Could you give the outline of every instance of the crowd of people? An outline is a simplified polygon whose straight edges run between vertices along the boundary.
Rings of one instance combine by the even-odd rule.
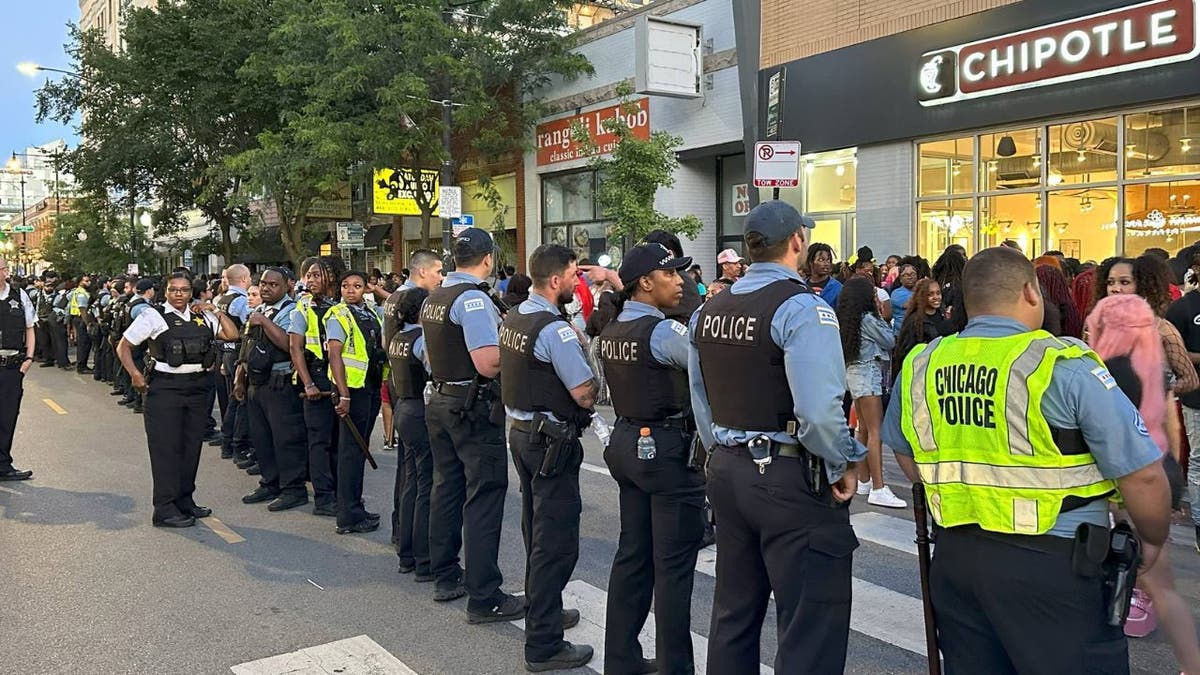
[[[1013,343],[1012,358],[997,365],[1018,374],[1033,342],[1043,349],[1021,390],[1046,409],[1045,435],[1010,426],[1011,443],[1095,463],[1105,478],[1088,485],[1072,523],[1096,517],[1097,497],[1121,490],[1150,555],[1132,598],[1125,634],[1148,635],[1160,618],[1185,672],[1200,672],[1200,656],[1190,612],[1176,591],[1150,508],[1126,481],[1145,465],[1114,459],[1103,425],[1124,425],[1112,438],[1133,441],[1143,429],[1171,483],[1173,507],[1195,524],[1200,553],[1199,462],[1186,462],[1187,441],[1200,445],[1200,247],[1085,263],[1051,250],[1030,263],[1011,243],[969,259],[962,246],[949,246],[932,264],[918,256],[889,256],[880,264],[868,246],[843,263],[830,246],[809,240],[815,223],[782,202],[766,202],[748,216],[743,251],[723,250],[710,281],[673,234],[656,230],[626,252],[618,270],[590,264],[568,248],[548,243],[532,252],[524,273],[497,267],[491,235],[471,227],[456,239],[449,258],[418,250],[400,275],[346,270],[341,257],[310,257],[298,269],[230,266],[217,277],[194,276],[184,267],[160,278],[43,275],[15,283],[29,316],[0,302],[2,347],[0,365],[72,368],[111,385],[118,402],[143,415],[153,474],[153,525],[186,528],[213,512],[193,500],[201,446],[205,441],[259,482],[242,500],[276,513],[309,504],[341,534],[372,533],[382,520],[363,500],[363,475],[377,418],[384,424],[384,449],[399,451],[390,523],[400,572],[432,585],[435,602],[465,597],[471,624],[526,618],[525,661],[530,672],[578,667],[592,658],[592,648],[564,641],[562,632],[580,620],[560,599],[579,554],[581,435],[592,429],[605,446],[604,458],[620,491],[620,537],[612,574],[604,670],[613,673],[692,672],[691,594],[697,550],[715,538],[720,553],[708,662],[715,673],[756,671],[763,610],[772,591],[781,615],[777,667],[782,672],[839,672],[844,665],[849,617],[850,554],[857,545],[845,507],[855,494],[885,509],[907,507],[884,480],[884,448],[893,448],[906,476],[932,490],[936,523],[1028,536],[1058,552],[1058,504],[1031,529],[972,506],[930,472],[929,455],[984,440],[956,427],[1009,425],[1015,387],[983,374],[964,385],[953,359],[992,363]],[[520,480],[526,565],[525,598],[505,593],[497,558],[510,460]],[[1132,418],[1070,420],[1074,404],[1056,362],[1093,363],[1084,371],[1107,391],[1124,391]],[[10,460],[15,410],[1,409],[0,479],[28,479]],[[991,654],[944,647],[960,663],[997,663],[1011,646],[999,635]],[[644,659],[637,637],[654,601],[658,659]],[[33,331],[27,361],[6,322]],[[955,612],[943,609],[946,639],[970,641],[956,625]],[[613,405],[614,426],[594,412],[599,401]],[[947,375],[919,375],[948,357]],[[962,521],[942,522],[963,508]]]

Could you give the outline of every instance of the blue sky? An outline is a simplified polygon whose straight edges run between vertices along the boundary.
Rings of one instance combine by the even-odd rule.
[[[72,147],[76,142],[74,129],[53,123],[37,124],[35,120],[34,92],[50,73],[40,73],[33,80],[16,71],[16,64],[23,61],[32,61],[48,67],[69,67],[63,47],[67,40],[67,23],[79,21],[79,0],[4,0],[4,39],[0,41],[0,156],[0,164],[13,151],[19,151],[29,145],[38,145],[64,137]]]

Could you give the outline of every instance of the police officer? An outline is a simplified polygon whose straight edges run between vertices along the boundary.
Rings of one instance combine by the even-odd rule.
[[[88,325],[91,341],[95,350],[95,365],[93,375],[93,381],[104,381],[110,379],[111,358],[108,342],[107,312],[112,300],[112,281],[100,276],[97,280],[98,288],[94,301],[90,302],[88,310]]]
[[[340,302],[340,278],[345,272],[343,260],[335,256],[320,256],[303,268],[307,292],[297,299],[289,329],[289,347],[298,382],[303,388],[303,415],[307,436],[308,470],[314,493],[314,515],[336,517],[338,425],[336,414],[328,398],[333,389],[328,376],[329,359],[326,349],[325,317],[329,310]]]
[[[429,296],[422,308],[421,316],[434,390],[425,412],[434,463],[434,482],[431,494],[430,548],[432,573],[436,576],[435,601],[445,602],[469,594],[468,611],[479,618],[508,622],[524,615],[524,602],[500,590],[502,576],[498,566],[499,541],[508,481],[503,416],[493,382],[500,370],[498,329],[502,319],[482,280],[491,274],[494,262],[492,237],[482,229],[468,228],[456,239],[452,252],[456,268]],[[457,559],[465,540],[466,550],[465,578]]]
[[[122,368],[116,354],[116,346],[120,339],[122,330],[122,318],[125,314],[127,305],[133,297],[133,291],[136,281],[132,278],[118,280],[113,287],[113,300],[110,304],[107,311],[107,334],[108,350],[111,355],[112,371],[111,383],[113,389],[108,393],[113,396],[119,396],[124,395],[123,380],[128,377]]]
[[[19,470],[14,467],[11,450],[22,398],[24,377],[33,363],[33,354],[35,347],[35,335],[34,328],[36,321],[33,304],[25,291],[18,288],[9,282],[9,262],[0,258],[0,481],[15,481],[26,480],[32,477],[32,472]]]
[[[77,371],[82,374],[92,373],[93,369],[87,366],[91,351],[92,340],[89,331],[91,317],[89,308],[91,303],[91,286],[92,280],[90,275],[85,274],[80,277],[76,286],[69,293],[68,315],[71,327],[74,333],[77,356]]]
[[[244,458],[249,451],[249,427],[248,418],[243,402],[233,398],[232,391],[235,378],[238,351],[241,343],[240,339],[221,343],[221,362],[217,386],[225,388],[227,399],[225,410],[221,423],[221,455],[222,459]],[[250,311],[247,300],[247,290],[250,284],[250,271],[244,264],[233,264],[221,273],[228,289],[216,301],[216,306],[232,319],[239,331],[243,330]]]
[[[48,324],[52,347],[54,362],[60,369],[66,370],[72,367],[68,355],[68,337],[67,328],[69,321],[68,309],[70,300],[66,284],[54,276],[53,291],[50,302],[50,311]],[[51,287],[52,283],[48,278],[47,285]]]
[[[135,294],[125,307],[124,315],[118,329],[121,335],[138,319],[140,315],[155,308],[156,304],[156,285],[153,279],[140,279],[135,286]],[[134,413],[140,414],[144,412],[144,393],[134,387],[131,375],[123,367],[125,390],[126,395],[117,403],[132,409]],[[136,367],[141,372],[145,372],[145,359],[148,345],[143,344],[131,345],[131,356]]]
[[[432,459],[425,417],[425,393],[427,374],[425,363],[425,342],[419,320],[420,308],[429,293],[441,284],[443,263],[432,251],[420,250],[411,255],[409,266],[412,275],[384,302],[384,337],[389,356],[394,425],[399,439],[392,522],[392,541],[399,559],[398,571],[403,574],[414,572],[417,582],[432,581],[429,550],[430,495],[433,479]]]
[[[561,594],[578,560],[581,501],[578,475],[584,452],[579,439],[589,423],[598,389],[575,328],[566,321],[560,308],[573,300],[577,276],[576,254],[562,245],[548,244],[537,247],[530,257],[529,270],[533,285],[529,299],[508,313],[499,331],[502,397],[508,415],[513,419],[510,447],[522,490],[522,529],[526,551],[526,596],[525,669],[534,672],[582,667],[592,659],[593,647],[563,641],[564,624],[578,622],[578,614],[563,615]]]
[[[191,281],[187,273],[173,273],[166,282],[166,306],[143,310],[124,333],[116,351],[136,390],[146,392],[145,426],[153,481],[153,525],[163,527],[186,527],[194,525],[195,519],[211,515],[210,509],[196,505],[193,495],[207,410],[203,408],[207,393],[206,371],[217,357],[213,336],[223,340],[235,339],[237,331],[231,320],[210,304],[189,305],[192,295]],[[135,363],[131,348],[147,342],[155,363],[149,384]]]
[[[35,327],[35,339],[36,343],[35,360],[40,362],[41,367],[48,367],[53,364],[52,351],[49,333],[46,325],[47,315],[51,308],[46,288],[45,272],[34,279],[34,287],[28,294],[34,306],[37,323]]]
[[[245,402],[249,420],[249,431],[261,471],[260,486],[242,498],[244,504],[268,502],[268,511],[279,512],[309,503],[305,475],[307,449],[302,404],[293,385],[293,371],[287,333],[291,320],[294,303],[287,295],[288,279],[279,268],[268,268],[260,278],[261,305],[247,318],[240,360],[235,372],[234,399]]]
[[[859,544],[849,524],[848,503],[856,489],[853,465],[864,458],[867,450],[850,436],[841,404],[845,389],[844,364],[835,312],[802,283],[796,271],[804,258],[813,222],[782,201],[767,201],[755,207],[744,222],[744,251],[752,263],[746,275],[727,291],[712,298],[694,315],[690,332],[694,346],[688,369],[696,422],[705,446],[714,448],[708,468],[708,495],[717,518],[717,577],[708,657],[710,673],[742,673],[758,671],[761,624],[770,594],[774,591],[779,619],[776,671],[788,673],[840,673],[844,669],[850,617],[851,553]]]
[[[942,652],[948,673],[1129,673],[1128,652],[1122,626],[1107,623],[1104,562],[1109,546],[1108,497],[1118,491],[1143,543],[1142,568],[1151,567],[1168,533],[1171,499],[1159,452],[1136,409],[1119,389],[1099,358],[1080,341],[1041,332],[1044,304],[1033,266],[1019,251],[998,246],[978,253],[964,267],[961,289],[970,320],[962,332],[916,348],[906,358],[882,427],[882,436],[911,480],[925,482],[932,517],[940,528],[930,572],[930,590]]]
[[[683,281],[678,272],[691,266],[692,258],[680,257],[660,243],[638,245],[627,252],[618,271],[624,288],[618,296],[619,315],[600,333],[597,350],[604,369],[617,419],[604,459],[619,487],[621,531],[608,585],[604,672],[609,673],[693,673],[694,665],[690,628],[693,574],[703,532],[704,476],[692,463],[690,444],[693,427],[687,373],[689,346],[687,327],[665,315],[683,299]],[[658,663],[644,659],[638,638],[654,598]],[[643,434],[654,442],[654,452],[639,451],[638,443]]]

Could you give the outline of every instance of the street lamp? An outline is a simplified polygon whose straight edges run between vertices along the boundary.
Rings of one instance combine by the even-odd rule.
[[[77,233],[77,239],[81,242],[87,241],[88,237],[87,233],[82,229]]]
[[[25,61],[17,64],[16,68],[19,72],[28,77],[33,78],[40,72],[52,72],[59,73],[82,79],[85,79],[80,72],[43,66],[36,63]]]

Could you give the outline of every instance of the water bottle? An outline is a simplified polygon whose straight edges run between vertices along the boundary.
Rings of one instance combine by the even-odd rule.
[[[611,435],[612,428],[603,417],[597,413],[593,417],[590,428],[604,447],[608,446]]]
[[[651,429],[643,426],[640,430],[640,435],[637,441],[637,454],[639,460],[653,460],[656,456],[656,447],[655,442],[651,434]]]
[[[428,381],[425,386],[423,393],[423,398],[426,405],[430,403],[432,395],[434,388],[433,381]]]

